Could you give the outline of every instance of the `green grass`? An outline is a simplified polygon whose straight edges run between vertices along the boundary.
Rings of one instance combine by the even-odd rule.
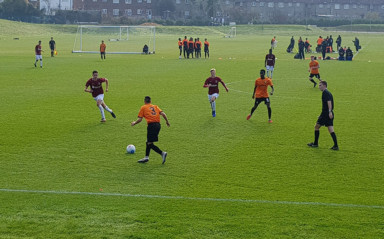
[[[320,61],[320,74],[327,81],[335,99],[335,131],[339,139],[340,152],[329,151],[333,141],[325,128],[321,128],[319,149],[311,149],[305,144],[313,140],[313,127],[321,108],[321,92],[308,81],[308,61],[293,60],[293,55],[285,52],[291,35],[306,37],[313,43],[319,35],[339,34],[316,29],[308,30],[299,26],[271,26],[263,30],[258,26],[237,26],[237,38],[222,38],[229,29],[205,27],[158,27],[156,55],[107,55],[107,61],[101,61],[98,54],[71,54],[76,30],[75,26],[34,25],[0,21],[1,33],[2,56],[0,60],[1,77],[0,172],[0,188],[9,191],[0,191],[0,238],[384,238],[383,130],[381,126],[383,115],[383,46],[378,44],[384,35],[343,33],[343,45],[352,46],[352,40],[358,35],[363,48],[353,62]],[[130,122],[135,119],[146,94],[168,114],[171,127],[163,125],[157,145],[169,153],[167,163],[162,166],[160,156],[151,151],[150,163],[143,165],[136,163],[145,153],[146,127],[145,122],[131,128]],[[250,121],[244,120],[253,105],[251,93],[273,35],[277,35],[278,47],[275,51],[277,61],[274,75],[275,95],[271,96],[273,124],[267,124],[267,108],[261,104]],[[85,83],[95,69],[110,81],[110,91],[105,94],[105,103],[117,113],[116,120],[108,115],[106,124],[99,123],[100,114],[91,96],[83,91]],[[194,37],[208,38],[211,44],[211,59],[178,60],[177,38],[190,35]],[[206,89],[202,87],[211,67],[217,68],[217,73],[228,85],[230,92],[221,91],[217,104],[217,118],[211,118]],[[44,69],[34,68],[34,47],[39,39],[43,41],[44,56]],[[48,42],[51,36],[56,39],[59,55],[54,58],[49,57]],[[133,143],[138,151],[133,155],[125,155],[125,146]],[[10,190],[28,190],[23,192]]]

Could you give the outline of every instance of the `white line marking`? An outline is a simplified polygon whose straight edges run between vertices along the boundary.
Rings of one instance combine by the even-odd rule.
[[[302,205],[323,206],[334,207],[357,208],[380,209],[384,209],[384,206],[376,205],[369,205],[347,204],[332,203],[312,202],[306,202],[284,201],[256,200],[248,199],[236,199],[214,198],[200,198],[194,197],[172,196],[151,195],[139,194],[131,194],[113,193],[91,192],[79,192],[57,191],[31,190],[12,189],[0,189],[0,191],[5,192],[31,193],[43,194],[74,195],[80,195],[103,196],[131,197],[144,198],[156,198],[163,199],[186,200],[211,201],[222,202],[231,202],[246,203],[269,204],[296,205]]]

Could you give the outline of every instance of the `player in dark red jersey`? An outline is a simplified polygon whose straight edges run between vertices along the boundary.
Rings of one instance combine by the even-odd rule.
[[[38,45],[35,46],[35,61],[34,66],[37,67],[36,63],[40,60],[40,66],[42,69],[43,64],[42,61],[42,57],[41,53],[43,50],[42,51],[41,40],[40,42],[39,40]]]
[[[269,49],[269,54],[266,55],[265,60],[265,65],[267,73],[267,76],[268,78],[272,79],[274,67],[275,65],[275,56],[276,55],[272,54],[272,49]],[[270,77],[269,77],[269,73],[270,73]]]
[[[86,83],[84,92],[88,92],[93,94],[92,95],[97,103],[97,107],[99,108],[102,117],[101,122],[106,122],[104,111],[104,109],[111,113],[112,117],[116,119],[116,116],[112,110],[112,109],[108,108],[103,99],[104,99],[104,92],[102,87],[102,83],[105,82],[106,86],[106,92],[108,92],[108,79],[104,78],[98,78],[98,72],[93,70],[92,74],[92,78],[90,78]],[[87,88],[90,87],[90,89]]]
[[[212,111],[212,116],[215,117],[216,115],[216,99],[218,98],[219,94],[218,82],[219,83],[221,83],[223,85],[227,92],[228,92],[228,89],[225,84],[221,79],[221,78],[216,76],[216,71],[213,67],[210,71],[211,75],[209,78],[207,78],[205,82],[203,87],[205,88],[209,88],[208,97],[209,101],[211,105]]]

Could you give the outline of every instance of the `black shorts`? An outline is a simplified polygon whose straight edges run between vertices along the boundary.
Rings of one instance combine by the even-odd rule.
[[[320,79],[320,74],[312,74],[312,73],[308,76],[311,78],[315,77],[314,76],[318,79]]]
[[[257,103],[257,105],[264,101],[266,105],[267,104],[271,102],[270,101],[269,97],[265,98],[256,98],[255,101],[255,106]]]
[[[317,122],[316,123],[322,126],[333,126],[333,122],[334,116],[331,120],[329,117],[329,114],[327,113],[322,113],[318,118]]]
[[[158,141],[158,137],[161,127],[160,123],[149,123],[147,127],[147,142],[156,142]]]

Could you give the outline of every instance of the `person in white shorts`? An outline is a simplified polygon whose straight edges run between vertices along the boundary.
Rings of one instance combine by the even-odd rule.
[[[222,80],[221,78],[216,76],[216,71],[213,67],[210,71],[211,75],[209,78],[207,78],[205,82],[203,87],[205,88],[209,88],[208,94],[208,98],[211,105],[212,112],[212,116],[215,117],[216,117],[216,101],[215,101],[218,97],[219,96],[219,92],[218,83],[220,83],[223,85],[227,92],[228,92],[228,89],[225,84]]]
[[[98,73],[97,71],[93,71],[92,76],[86,83],[84,92],[88,92],[93,94],[92,95],[97,103],[97,107],[99,108],[102,117],[101,122],[106,122],[104,111],[104,109],[108,111],[112,116],[114,118],[116,118],[116,116],[112,110],[105,104],[104,99],[104,92],[102,87],[102,83],[105,82],[106,86],[106,92],[108,92],[108,79],[104,78],[98,78]],[[90,87],[90,89],[87,88]]]
[[[34,66],[37,67],[36,63],[40,60],[40,65],[41,69],[43,65],[42,61],[42,57],[41,53],[42,51],[41,40],[40,42],[39,40],[38,45],[35,46],[35,61]]]
[[[276,55],[272,54],[272,49],[270,49],[269,52],[270,53],[266,55],[265,60],[265,64],[267,76],[268,78],[272,79],[274,69],[275,61],[275,56]]]

